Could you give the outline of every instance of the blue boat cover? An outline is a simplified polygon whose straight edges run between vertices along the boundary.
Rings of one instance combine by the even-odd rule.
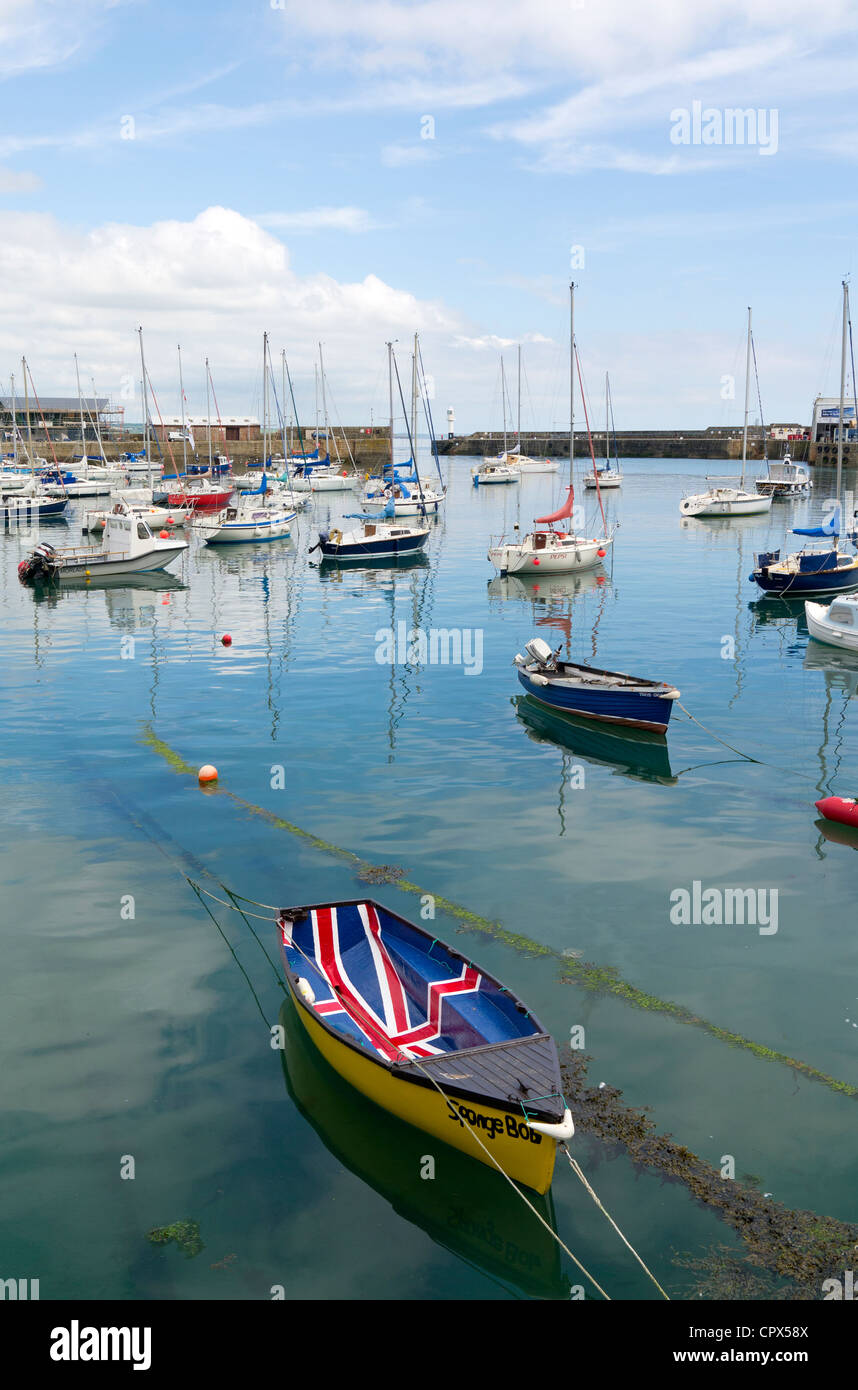
[[[802,554],[799,557],[799,573],[817,573],[837,568],[837,551],[828,551],[827,552]]]
[[[281,918],[280,925],[283,949],[292,972],[308,981],[315,997],[311,1008],[342,1036],[394,1063],[538,1035],[542,1032],[505,989],[423,932],[371,902],[312,908],[306,918],[296,923]]]
[[[370,522],[376,521],[380,518],[391,519],[395,518],[395,507],[393,499],[391,498],[384,509],[380,513],[370,514],[361,513],[345,514],[345,519],[357,519]]]
[[[829,521],[818,527],[810,528],[793,528],[793,534],[814,537],[824,537],[840,534],[840,508],[839,503],[835,508]]]
[[[265,494],[267,490],[267,477],[264,471],[263,473],[260,487],[254,490],[242,490],[240,496],[252,496]]]

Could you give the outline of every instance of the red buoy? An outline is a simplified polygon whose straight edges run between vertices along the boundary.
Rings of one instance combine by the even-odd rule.
[[[222,645],[226,646],[230,646],[233,639],[229,633],[223,635],[221,639]]]
[[[815,803],[816,808],[824,818],[833,821],[858,828],[858,801],[835,796],[829,796]]]
[[[606,554],[606,550],[603,548],[597,549],[597,556],[600,558],[604,558]]]
[[[201,784],[205,784],[217,781],[218,776],[217,769],[212,765],[205,765],[198,771],[198,779]]]
[[[540,565],[540,561],[538,558],[534,558],[533,562],[534,566],[538,566]]]
[[[169,532],[166,530],[161,530],[159,533],[159,537],[162,539],[169,539]]]

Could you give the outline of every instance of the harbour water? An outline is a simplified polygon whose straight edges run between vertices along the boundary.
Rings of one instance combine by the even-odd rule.
[[[357,882],[354,863],[295,830],[404,873],[406,880],[569,957],[608,967],[642,991],[840,1081],[855,1083],[858,1040],[858,945],[850,908],[858,860],[820,830],[813,802],[826,791],[855,795],[857,658],[809,642],[802,605],[762,599],[748,579],[756,550],[778,548],[789,526],[817,516],[829,480],[817,473],[812,501],[773,504],[771,516],[723,521],[680,520],[678,502],[713,466],[697,461],[624,460],[624,487],[603,500],[617,537],[602,571],[535,582],[492,577],[487,541],[558,504],[562,476],[533,475],[516,486],[473,489],[468,459],[450,463],[450,493],[423,560],[407,568],[318,569],[308,551],[322,525],[355,508],[352,495],[320,495],[295,524],[292,542],[215,550],[196,543],[165,578],[34,594],[15,575],[27,541],[3,535],[2,912],[3,1194],[0,1233],[5,1273],[39,1280],[41,1298],[189,1299],[405,1299],[565,1298],[582,1277],[493,1174],[443,1151],[431,1177],[420,1176],[432,1142],[374,1109],[327,1072],[285,1019],[286,1053],[271,1045],[285,996],[272,912],[245,918],[209,898],[206,912],[185,878],[274,906],[370,894],[419,920],[421,896]],[[688,1149],[795,1208],[855,1220],[855,1100],[793,1068],[660,1013],[559,980],[557,963],[468,930],[438,911],[434,928],[526,999],[562,1047],[581,1027],[593,1082],[607,1081]],[[511,658],[537,635],[596,665],[675,683],[696,724],[675,710],[665,751],[545,718],[523,702]],[[687,1259],[742,1242],[686,1191],[582,1134],[574,1149],[603,1202],[672,1297],[689,1297]],[[658,1294],[565,1164],[556,1168],[552,1215],[562,1239],[614,1298],[648,1299]],[[764,893],[770,926],[673,923],[670,896],[695,885]],[[415,661],[400,637],[459,631],[469,662]],[[216,764],[219,791],[206,794],[166,753],[194,766]],[[78,536],[82,502],[49,538],[69,544]],[[178,1241],[154,1243],[148,1233],[178,1224]]]

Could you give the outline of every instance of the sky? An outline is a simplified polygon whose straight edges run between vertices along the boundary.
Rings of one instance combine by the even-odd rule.
[[[814,396],[839,391],[841,280],[858,267],[858,6],[830,0],[446,0],[184,0],[0,0],[0,382],[4,389],[26,355],[39,394],[75,394],[75,352],[83,380],[140,420],[138,326],[142,326],[148,368],[164,415],[180,410],[176,346],[181,347],[188,410],[203,413],[207,355],[221,413],[260,415],[263,331],[277,360],[285,348],[302,417],[314,414],[313,362],[322,343],[333,418],[358,425],[387,417],[386,341],[393,340],[404,377],[414,331],[419,333],[439,431],[451,406],[459,432],[503,428],[500,356],[516,410],[516,351],[523,348],[522,428],[568,428],[569,281],[575,280],[575,328],[594,429],[604,417],[604,378],[609,371],[617,429],[688,429],[742,422],[747,307],[752,307],[764,418],[807,424]]]

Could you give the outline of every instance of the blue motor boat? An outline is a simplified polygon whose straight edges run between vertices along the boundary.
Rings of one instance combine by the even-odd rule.
[[[0,516],[5,526],[61,518],[67,507],[69,500],[65,497],[50,497],[44,494],[23,492],[16,494],[5,494],[0,497]]]
[[[583,663],[564,662],[558,659],[560,648],[554,651],[541,639],[533,639],[525,648],[526,656],[519,654],[514,659],[519,680],[526,693],[542,704],[556,710],[604,722],[663,733],[667,730],[674,702],[681,692],[668,684],[595,668]]]

